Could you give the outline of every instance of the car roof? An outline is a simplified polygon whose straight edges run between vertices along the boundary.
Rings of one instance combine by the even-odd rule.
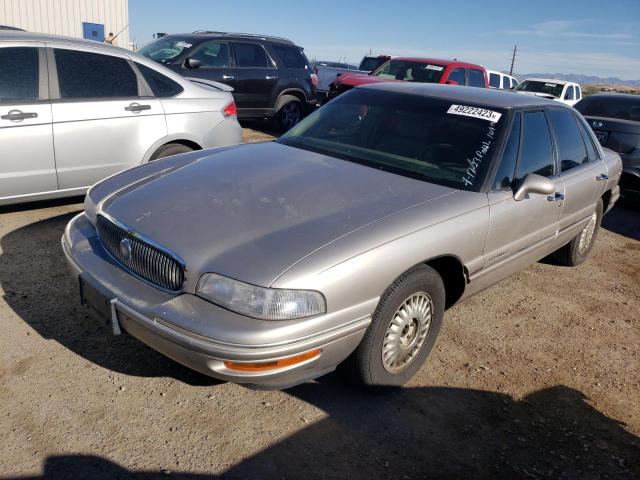
[[[563,108],[571,108],[564,104],[552,100],[530,95],[521,95],[511,91],[462,86],[411,82],[387,82],[383,83],[363,85],[355,88],[361,89],[402,93],[426,97],[433,97],[463,103],[481,104],[490,107],[503,108],[508,109],[512,108],[538,106],[551,106]]]
[[[200,39],[204,38],[208,39],[215,38],[219,38],[243,40],[257,40],[283,44],[295,46],[294,42],[286,38],[268,35],[245,33],[224,32],[216,31],[201,30],[188,33],[179,33],[167,35],[166,37],[174,37],[172,36],[196,39]]]
[[[0,41],[15,41],[38,42],[59,42],[81,46],[88,46],[96,48],[102,48],[110,50],[114,49],[130,55],[135,53],[130,50],[115,46],[105,43],[92,40],[83,39],[72,37],[38,33],[4,30],[0,30]]]
[[[618,98],[628,100],[636,100],[640,101],[640,95],[627,93],[617,92],[601,92],[603,93],[592,94],[582,99],[603,98]]]
[[[426,63],[445,66],[454,65],[463,67],[467,67],[484,69],[485,68],[479,65],[461,61],[448,59],[425,58],[421,57],[396,57],[391,60],[411,61],[415,62]]]

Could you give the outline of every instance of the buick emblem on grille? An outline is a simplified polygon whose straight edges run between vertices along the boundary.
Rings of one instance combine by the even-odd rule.
[[[131,241],[127,238],[125,238],[120,241],[119,248],[120,253],[122,257],[122,259],[126,261],[130,259],[132,254],[132,250]]]
[[[603,123],[599,121],[595,121],[592,123],[593,127],[597,128],[601,128],[603,125]]]

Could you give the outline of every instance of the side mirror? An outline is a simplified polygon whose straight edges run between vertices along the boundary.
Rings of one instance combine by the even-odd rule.
[[[453,80],[448,80],[447,79],[446,84],[453,85],[459,85],[459,83],[457,81]]]
[[[514,200],[519,201],[524,200],[530,192],[534,194],[549,195],[555,193],[556,189],[555,184],[547,178],[536,174],[527,174],[523,181],[514,194]]]
[[[190,59],[189,57],[185,59],[184,66],[187,68],[192,68],[190,69],[198,68],[201,64],[202,63],[198,60],[191,58]]]

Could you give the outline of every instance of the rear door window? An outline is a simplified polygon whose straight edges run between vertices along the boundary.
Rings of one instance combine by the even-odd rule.
[[[288,69],[303,69],[306,67],[307,63],[305,56],[299,48],[295,47],[279,45],[272,45],[272,48],[280,59],[284,67]]]
[[[586,148],[580,130],[572,113],[569,110],[551,109],[548,112],[558,148],[561,168],[562,172],[578,167],[584,163],[588,162],[588,158]]]
[[[39,64],[38,49],[33,47],[8,47],[4,48],[0,48],[0,102],[9,102],[32,101],[38,100],[39,96]]]
[[[54,49],[60,94],[62,99],[99,98],[103,99],[125,97],[138,97],[137,77],[126,59],[118,57],[89,52],[60,49]]]
[[[489,76],[489,85],[492,87],[496,88],[500,88],[500,74],[490,73]]]
[[[234,43],[234,48],[238,67],[267,68],[271,66],[265,51],[261,45],[250,43]]]
[[[209,42],[206,42],[199,46],[196,52],[195,52],[189,57],[200,62],[200,67],[209,67],[228,68],[232,66],[232,62],[229,45],[226,42],[213,41]]]
[[[485,88],[485,79],[484,74],[481,70],[475,69],[467,69],[469,81],[468,85],[474,87],[478,87]]]
[[[543,111],[536,111],[523,113],[523,127],[521,151],[518,163],[516,177],[519,182],[529,173],[532,173],[547,177],[554,175],[554,159],[553,152],[548,125]]]

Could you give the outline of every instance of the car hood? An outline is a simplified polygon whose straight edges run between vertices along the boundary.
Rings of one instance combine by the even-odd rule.
[[[156,243],[178,254],[187,264],[187,291],[193,290],[200,273],[213,272],[253,284],[270,286],[282,272],[301,259],[333,241],[369,224],[410,207],[456,191],[452,189],[409,178],[327,156],[276,143],[244,144],[212,153],[174,169],[168,168],[145,178],[144,167],[140,169],[138,182],[111,195],[100,207],[105,213]]]
[[[354,73],[352,74],[344,74],[338,77],[334,82],[337,85],[355,86],[368,84],[381,83],[396,82],[401,80],[389,79],[381,78],[376,76],[364,74],[358,74]]]

